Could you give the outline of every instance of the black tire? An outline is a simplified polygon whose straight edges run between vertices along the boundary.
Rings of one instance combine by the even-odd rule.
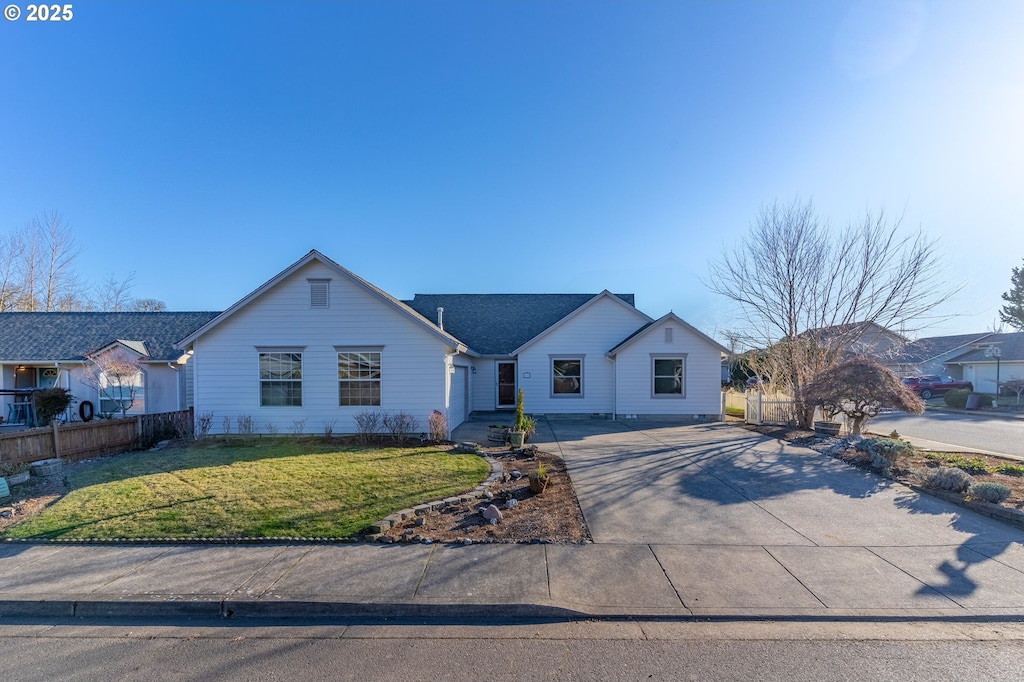
[[[94,406],[90,401],[86,400],[81,402],[79,408],[79,415],[83,422],[90,422],[94,417]]]
[[[922,399],[926,400],[931,398],[933,394],[931,390],[929,389],[923,389],[920,394]]]

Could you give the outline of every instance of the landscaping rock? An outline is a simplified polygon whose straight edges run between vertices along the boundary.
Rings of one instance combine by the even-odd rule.
[[[511,478],[517,480],[523,477],[523,474],[517,470],[514,470],[510,472],[510,474]]]
[[[503,518],[503,514],[493,503],[482,510],[481,515],[493,525],[499,522]]]
[[[510,509],[514,507],[518,504],[518,500],[514,498],[507,500],[504,505],[505,509]]]
[[[13,515],[13,508],[9,507],[0,508],[0,517],[4,518],[8,518]]]
[[[416,526],[421,526],[425,524],[426,520],[426,518],[422,516],[416,518],[414,522]]]

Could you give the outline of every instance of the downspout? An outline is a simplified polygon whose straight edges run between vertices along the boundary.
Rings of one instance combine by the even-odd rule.
[[[617,404],[618,400],[617,383],[617,360],[613,357],[609,358],[613,364],[613,406],[612,421],[617,421]]]
[[[178,368],[172,362],[168,361],[167,366],[175,371],[176,401],[175,406],[175,411],[179,411],[183,409],[181,403],[181,386],[180,382],[181,378]]]

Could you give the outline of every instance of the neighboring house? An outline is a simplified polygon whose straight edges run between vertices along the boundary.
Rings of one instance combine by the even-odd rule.
[[[884,363],[886,359],[894,356],[909,342],[905,337],[874,322],[863,322],[837,325],[810,330],[801,335],[815,338],[820,346],[839,349],[844,358],[859,356],[871,356]]]
[[[215,317],[215,312],[84,313],[0,313],[0,414],[6,422],[23,420],[26,414],[15,405],[24,401],[27,389],[57,387],[67,388],[78,402],[89,401],[96,412],[119,412],[115,398],[128,394],[127,383],[135,399],[128,413],[153,413],[183,409],[191,404],[191,381],[188,370],[188,356],[175,348],[174,343]],[[109,365],[106,361],[114,357],[129,358],[141,370],[113,381],[98,368]],[[122,387],[115,394],[112,386],[116,383]]]
[[[961,353],[947,360],[945,364],[951,377],[954,373],[962,373],[962,380],[972,382],[977,392],[996,394],[996,383],[997,371],[1000,383],[1015,379],[1024,379],[1024,332],[985,335],[974,342]]]
[[[523,390],[529,414],[617,417],[669,417],[688,420],[718,418],[721,410],[720,363],[726,349],[673,314],[654,320],[635,308],[633,295],[598,294],[482,295],[417,295],[410,301],[400,301],[314,250],[178,343],[180,351],[193,353],[196,410],[214,413],[214,430],[220,430],[224,418],[253,417],[257,432],[292,430],[354,432],[356,415],[368,411],[405,412],[416,418],[422,431],[432,410],[444,412],[452,429],[473,413],[515,408],[517,389]]]
[[[948,360],[969,350],[976,344],[982,342],[991,333],[978,333],[961,335],[927,337],[908,343],[897,355],[878,358],[880,362],[900,376],[937,375],[947,375],[957,380],[966,380],[959,365],[947,366]]]

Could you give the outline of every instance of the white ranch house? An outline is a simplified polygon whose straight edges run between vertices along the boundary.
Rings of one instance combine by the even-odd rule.
[[[452,429],[472,413],[513,409],[518,388],[524,391],[527,412],[536,415],[582,415],[616,419],[668,418],[684,421],[719,419],[721,412],[720,367],[725,348],[672,313],[654,320],[633,306],[633,295],[598,294],[492,295],[416,295],[412,301],[400,301],[314,250],[176,344],[181,353],[190,355],[196,413],[212,412],[214,433],[220,431],[224,417],[252,416],[256,432],[288,432],[301,423],[305,432],[317,433],[330,423],[335,433],[355,432],[355,415],[367,411],[406,412],[416,419],[422,432],[432,411],[444,412]]]

